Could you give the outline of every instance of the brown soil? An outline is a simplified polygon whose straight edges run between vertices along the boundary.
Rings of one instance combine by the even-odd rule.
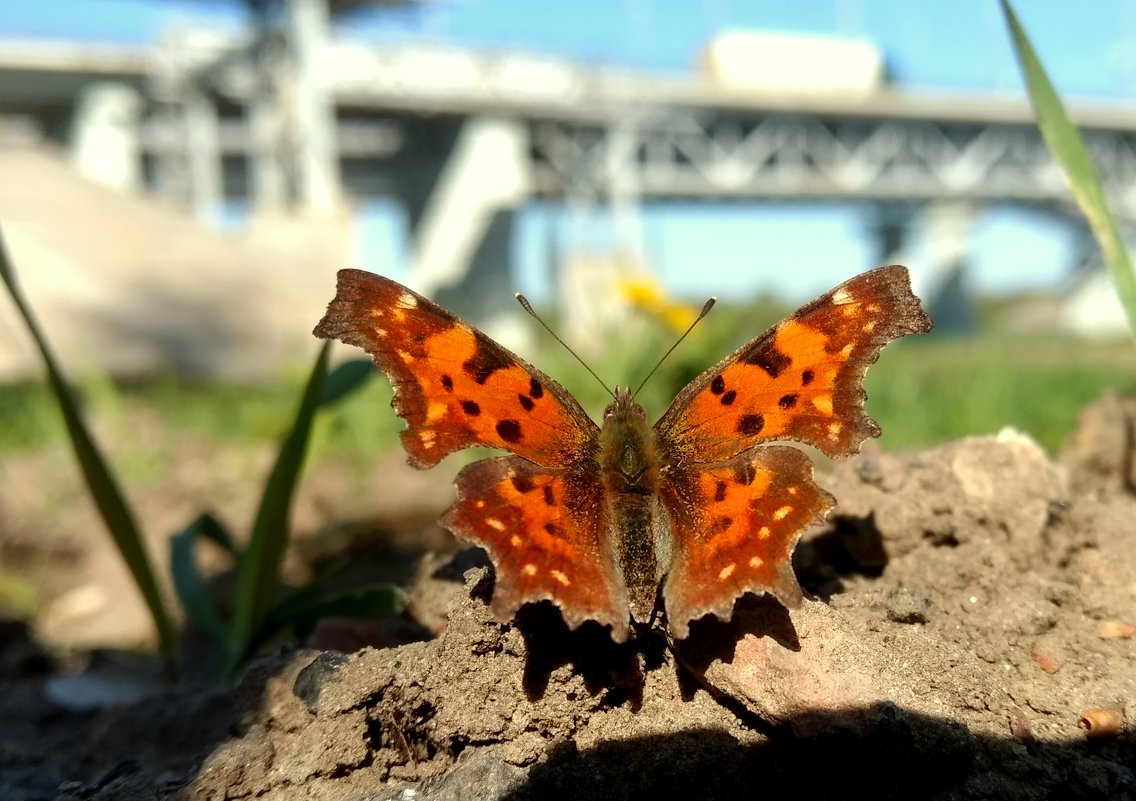
[[[702,620],[675,649],[661,635],[618,647],[595,626],[569,633],[551,606],[527,606],[513,626],[497,624],[486,607],[493,580],[477,553],[419,555],[414,571],[390,568],[391,553],[410,554],[420,533],[431,548],[446,547],[436,528],[404,509],[385,509],[383,519],[299,543],[310,563],[331,550],[361,555],[380,532],[389,574],[407,581],[417,630],[441,631],[433,640],[356,651],[285,650],[256,662],[233,691],[187,681],[171,689],[151,680],[152,663],[96,659],[77,675],[52,658],[16,623],[0,631],[0,799],[353,799],[770,797],[817,798],[1136,798],[1136,584],[1136,403],[1106,398],[1086,410],[1077,433],[1056,464],[1025,436],[1009,431],[904,455],[867,452],[819,477],[840,503],[828,524],[806,535],[794,560],[803,585],[814,599],[790,614],[769,599],[742,599],[730,623]],[[381,628],[327,627],[319,634],[322,644],[405,637],[412,624]],[[441,507],[446,493],[432,488],[414,496]],[[90,576],[82,556],[72,553],[75,573]],[[318,488],[300,506],[320,509]],[[396,473],[385,468],[387,495]]]

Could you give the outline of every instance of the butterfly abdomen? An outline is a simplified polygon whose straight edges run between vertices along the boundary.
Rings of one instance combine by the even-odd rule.
[[[669,566],[668,560],[660,557],[660,534],[665,539],[669,529],[661,524],[665,515],[658,497],[661,479],[661,463],[655,435],[641,407],[633,401],[629,391],[621,390],[616,392],[616,401],[606,409],[600,436],[600,469],[605,489],[607,524],[615,562],[627,592],[631,618],[641,622],[649,620],[655,605],[658,583]]]

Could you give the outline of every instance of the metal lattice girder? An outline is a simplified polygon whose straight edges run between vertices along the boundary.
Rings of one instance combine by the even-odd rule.
[[[623,149],[643,197],[837,198],[930,200],[949,199],[1051,203],[1070,200],[1064,176],[1047,151],[1036,129],[1026,124],[987,123],[868,118],[856,119],[771,113],[746,116],[734,113],[669,109],[664,112],[637,115],[634,147]],[[605,127],[556,121],[535,123],[534,150],[538,188],[545,193],[560,194],[570,183],[583,181],[603,186],[610,172],[611,135]],[[1099,167],[1104,184],[1120,215],[1136,219],[1136,133],[1096,130],[1085,132],[1086,144]]]

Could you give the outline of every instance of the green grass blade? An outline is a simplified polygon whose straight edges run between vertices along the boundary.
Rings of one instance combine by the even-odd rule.
[[[379,584],[325,597],[321,595],[322,587],[302,588],[284,600],[268,614],[260,635],[265,640],[284,628],[292,628],[301,638],[311,632],[319,621],[328,618],[342,618],[356,620],[377,620],[400,613],[406,606],[406,595],[402,589],[394,585]]]
[[[171,538],[170,547],[171,573],[175,590],[186,613],[192,621],[218,643],[227,643],[230,630],[217,611],[210,597],[205,583],[198,569],[195,554],[197,540],[206,538],[233,553],[231,539],[222,524],[207,513],[201,515],[181,532]]]
[[[1106,201],[1097,171],[1084,146],[1083,142],[1046,73],[1028,37],[1008,0],[1001,0],[1001,5],[1040,130],[1050,152],[1066,174],[1073,197],[1088,221],[1090,228],[1102,251],[1105,262],[1111,274],[1131,329],[1136,337],[1136,277],[1125,245]]]
[[[323,386],[327,371],[329,346],[326,342],[321,349],[306,386],[292,427],[283,442],[261,498],[249,543],[239,560],[235,616],[230,645],[230,671],[235,670],[247,656],[253,644],[253,638],[271,607],[289,534],[289,519],[293,495],[304,460],[314,415],[323,396]]]
[[[329,373],[324,384],[321,400],[321,406],[333,405],[341,399],[358,389],[374,376],[377,372],[373,363],[369,358],[359,358],[347,361],[341,364]]]
[[[161,650],[169,659],[175,646],[175,630],[134,516],[114,476],[85,425],[79,408],[42,330],[20,291],[2,236],[0,236],[0,274],[43,359],[50,387],[59,405],[69,437],[87,487],[153,618]]]

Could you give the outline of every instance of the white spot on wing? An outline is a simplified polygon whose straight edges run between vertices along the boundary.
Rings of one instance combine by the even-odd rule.
[[[537,567],[534,564],[530,563],[523,566],[522,573],[527,576],[531,576],[535,575],[538,571]]]
[[[719,581],[723,581],[727,580],[734,571],[737,563],[731,563],[723,568],[720,572],[718,576]]]
[[[418,302],[414,295],[408,292],[403,292],[398,299],[399,304],[406,308],[417,308]]]
[[[792,512],[793,507],[788,504],[777,509],[772,516],[774,520],[779,521],[785,518],[788,514]]]
[[[832,301],[837,304],[844,304],[852,302],[854,299],[852,295],[844,288],[840,288],[832,295]]]
[[[491,517],[487,517],[483,520],[488,526],[499,532],[504,531],[506,526],[499,519]]]
[[[570,581],[564,573],[558,570],[551,570],[550,574],[557,582],[566,587],[570,585]]]

